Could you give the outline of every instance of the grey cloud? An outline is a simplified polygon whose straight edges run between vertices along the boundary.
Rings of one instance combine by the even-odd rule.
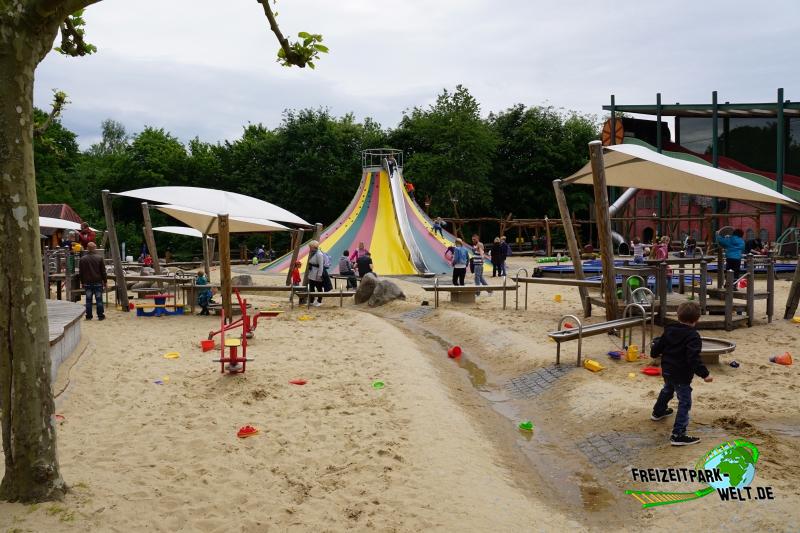
[[[247,2],[224,6],[225,18],[219,18],[219,2],[209,0],[140,1],[135,9],[120,2],[102,2],[87,10],[88,34],[100,49],[98,55],[70,61],[51,54],[37,70],[36,105],[46,106],[53,86],[67,91],[72,102],[63,116],[66,125],[80,134],[83,147],[97,139],[101,119],[109,117],[122,121],[133,132],[146,124],[163,127],[184,140],[196,136],[209,141],[236,138],[248,121],[276,127],[285,108],[328,107],[337,115],[352,111],[359,118],[371,116],[387,127],[395,127],[405,108],[428,105],[443,88],[462,83],[477,97],[485,114],[520,102],[530,105],[545,104],[599,115],[611,92],[623,103],[655,102],[655,92],[663,92],[665,102],[706,102],[715,88],[723,101],[772,101],[778,86],[786,87],[788,98],[798,98],[800,76],[792,66],[797,53],[800,6],[793,0],[776,1],[760,11],[757,25],[747,18],[749,3],[680,0],[667,5],[640,1],[558,2],[466,0],[344,1],[295,0],[280,5],[282,24],[292,34],[301,29],[322,32],[332,51],[314,71],[284,70],[273,61],[276,45],[259,11]],[[156,20],[151,15],[156,8],[162,16]]]

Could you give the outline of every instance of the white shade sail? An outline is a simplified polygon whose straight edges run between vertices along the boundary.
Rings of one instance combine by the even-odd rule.
[[[787,205],[798,208],[797,202],[765,186],[732,173],[714,167],[670,157],[641,146],[630,144],[604,146],[604,163],[607,186],[631,187],[661,191]],[[593,185],[591,162],[563,181],[570,183]]]
[[[198,238],[202,238],[202,232],[196,229],[188,227],[182,226],[161,226],[151,228],[155,231],[174,234],[194,237]]]
[[[244,195],[220,190],[194,187],[174,186],[167,186],[137,189],[114,194],[165,204],[186,207],[210,213],[224,213],[233,216],[268,220],[300,225],[310,226],[305,220],[282,208],[268,202]]]
[[[39,224],[40,228],[64,229],[69,230],[75,230],[77,231],[81,229],[81,224],[72,221],[61,219],[39,216]]]
[[[212,235],[218,233],[218,214],[175,205],[155,206],[155,208],[177,219],[201,233]],[[267,219],[236,216],[229,216],[229,232],[234,233],[259,233],[277,231],[286,231],[290,228]]]

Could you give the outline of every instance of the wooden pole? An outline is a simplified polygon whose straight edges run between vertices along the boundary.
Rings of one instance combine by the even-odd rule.
[[[322,232],[323,226],[321,223],[315,223],[315,227],[313,236],[313,240],[319,240]]]
[[[44,274],[45,296],[46,300],[51,298],[50,285],[50,277],[49,262],[52,252],[48,250],[44,254]]]
[[[203,266],[206,278],[210,284],[211,261],[209,248],[210,244],[210,240],[205,232],[202,236],[203,262]]]
[[[787,300],[784,316],[786,320],[792,319],[798,308],[798,304],[800,304],[800,262],[795,271],[792,283]]]
[[[603,157],[603,150],[601,141],[593,141],[589,144],[594,186],[594,193],[598,232],[599,246],[602,261],[603,285],[603,293],[607,320],[616,319],[618,314],[612,237],[608,198]]]
[[[229,231],[229,222],[227,214],[218,214],[218,232],[220,256],[220,281],[222,297],[222,304],[225,315],[225,319],[228,323],[232,321],[231,278],[230,234]]]
[[[726,331],[732,331],[733,327],[732,317],[733,313],[733,297],[734,285],[733,270],[726,270],[725,273],[726,286],[725,293],[725,315],[724,322]]]
[[[302,228],[298,228],[293,232],[292,239],[292,248],[293,250],[289,270],[287,274],[286,283],[287,286],[291,285],[291,272],[299,256],[300,248],[302,244],[304,231]]]
[[[129,312],[129,305],[125,275],[122,265],[114,218],[111,203],[110,190],[102,190],[102,200],[108,235],[114,267],[115,275],[115,291],[117,303],[121,306],[121,310],[125,312]]]
[[[161,275],[161,268],[155,242],[150,215],[148,203],[146,202],[142,202],[142,207],[144,226],[143,228],[146,244],[153,262],[153,267],[156,275]],[[160,282],[158,284],[160,288],[163,284]]]
[[[752,328],[754,313],[754,298],[755,294],[754,290],[755,280],[755,270],[754,257],[752,253],[747,255],[747,275],[746,279],[747,281],[746,294],[747,300],[746,304],[747,320],[747,326]]]
[[[211,267],[213,267],[215,260],[215,254],[217,254],[218,238],[210,237],[209,240],[209,254]],[[219,264],[219,260],[216,260],[217,264]]]
[[[707,286],[706,282],[707,276],[707,262],[703,259],[700,264],[700,271],[699,294],[699,298],[701,310],[701,314],[706,314],[707,306]]]
[[[768,254],[767,265],[767,311],[768,323],[771,323],[774,313],[774,282],[775,278],[774,259],[771,252]]]
[[[546,249],[546,253],[548,257],[552,257],[552,243],[550,227],[550,221],[547,219],[545,219],[546,235],[547,244]],[[580,256],[578,256],[578,260],[580,261]]]
[[[665,321],[668,303],[667,288],[667,283],[671,283],[671,275],[667,275],[667,264],[663,262],[658,265],[656,286],[657,286],[659,306],[658,315],[658,320],[660,325],[665,325]]]
[[[576,279],[584,279],[584,275],[580,253],[573,226],[571,220],[570,214],[563,189],[563,184],[561,180],[554,180],[553,185],[558,206],[567,241],[568,249],[574,267]],[[584,309],[584,315],[587,317],[591,316],[591,305],[586,287],[579,287],[579,291]]]

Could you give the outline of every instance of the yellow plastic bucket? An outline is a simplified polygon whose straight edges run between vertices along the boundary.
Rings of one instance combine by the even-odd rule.
[[[639,356],[639,349],[638,345],[630,345],[627,350],[626,355],[626,360],[629,362],[634,362],[638,360]]]
[[[598,372],[604,369],[604,367],[600,365],[600,363],[594,360],[588,359],[587,358],[584,362],[583,366],[587,369],[593,372]]]

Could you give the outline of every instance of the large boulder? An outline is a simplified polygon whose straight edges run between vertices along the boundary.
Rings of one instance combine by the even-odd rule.
[[[378,283],[378,277],[373,273],[367,273],[362,279],[356,291],[354,298],[355,304],[361,304],[369,301]]]
[[[238,276],[233,276],[231,282],[233,286],[252,286],[254,285],[252,276],[248,275],[236,275]]]
[[[377,284],[368,302],[369,307],[374,307],[381,306],[398,299],[405,300],[406,298],[403,292],[397,284],[388,279],[381,279]]]

